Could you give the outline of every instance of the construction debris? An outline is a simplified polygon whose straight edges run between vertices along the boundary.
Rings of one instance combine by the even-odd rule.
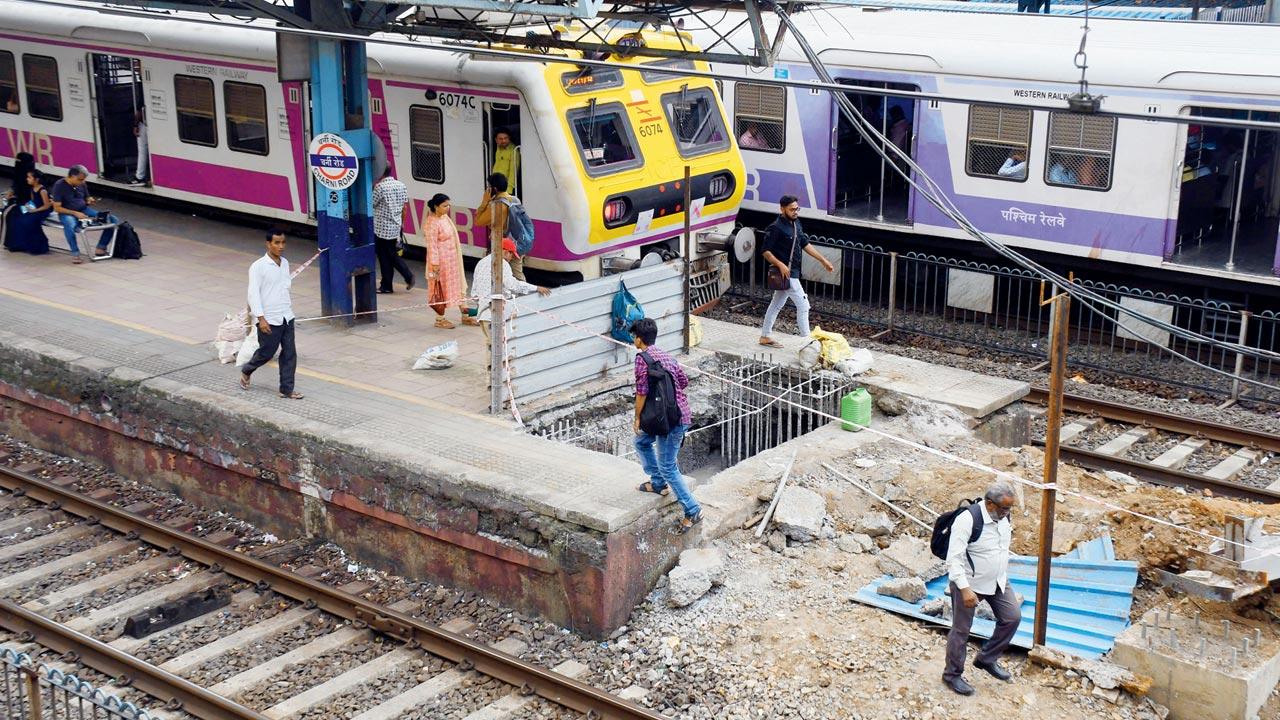
[[[785,489],[774,513],[774,521],[776,528],[792,540],[799,542],[808,542],[819,539],[822,533],[823,522],[826,515],[826,507],[824,499],[816,493],[803,487],[793,486]]]
[[[669,597],[670,604],[677,607],[687,606],[703,596],[714,586],[724,583],[725,567],[723,552],[714,548],[699,548],[683,551],[680,555],[678,565],[668,573]]]
[[[927,589],[924,581],[918,577],[908,577],[906,578],[898,578],[887,581],[879,586],[876,591],[878,594],[896,598],[909,603],[918,603],[926,597]]]
[[[895,578],[914,577],[922,578],[926,582],[945,575],[947,571],[945,562],[933,555],[927,542],[913,536],[903,535],[877,555],[877,566],[883,572]]]
[[[1096,686],[1108,690],[1118,688],[1137,696],[1143,696],[1149,691],[1153,683],[1153,678],[1135,673],[1116,664],[1097,660],[1085,660],[1076,656],[1042,646],[1036,646],[1029,651],[1028,656],[1031,661],[1044,666],[1084,673]]]

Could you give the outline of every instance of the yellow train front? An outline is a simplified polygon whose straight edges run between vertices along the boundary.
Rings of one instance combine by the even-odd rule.
[[[578,208],[585,216],[566,207],[566,215],[578,215],[583,222],[564,224],[563,249],[570,257],[543,259],[552,261],[606,254],[637,258],[664,247],[679,253],[686,212],[693,233],[731,231],[743,193],[744,166],[713,80],[654,71],[654,67],[706,70],[706,63],[680,58],[635,57],[612,60],[631,65],[636,69],[589,67],[558,63],[546,66],[546,83],[575,163],[585,207]],[[620,33],[626,42],[667,49],[689,49],[689,39],[667,32]],[[690,202],[686,208],[685,166],[690,170]]]

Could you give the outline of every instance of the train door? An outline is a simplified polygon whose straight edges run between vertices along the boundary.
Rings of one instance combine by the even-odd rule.
[[[508,177],[510,192],[520,198],[523,191],[522,173],[519,161],[520,155],[519,150],[521,134],[519,105],[507,103],[493,103],[485,102],[483,106],[483,124],[484,124],[486,176],[491,172],[498,171],[509,174],[508,169],[514,165],[514,177]],[[495,168],[495,160],[501,154],[502,166]],[[501,150],[498,143],[505,143]],[[505,133],[506,139],[501,138]]]
[[[864,140],[835,105],[834,178],[829,205],[830,214],[857,219],[898,224],[910,224],[910,187],[880,153],[890,151]],[[888,140],[883,145],[891,143],[913,158],[916,116],[914,99],[851,91],[844,94],[853,104]],[[917,87],[898,83],[839,79],[842,84],[881,89],[918,91]],[[898,161],[899,166],[905,168],[905,163]]]
[[[101,169],[99,176],[106,180],[125,183],[146,177],[146,157],[140,158],[143,165],[142,172],[138,173],[139,150],[146,152],[145,142],[140,142],[135,132],[139,119],[145,111],[140,60],[128,57],[102,54],[90,54],[90,61],[97,142]]]
[[[1277,245],[1280,228],[1280,131],[1230,128],[1191,124],[1187,133],[1180,190],[1174,262],[1202,267],[1260,275],[1272,274],[1280,264],[1280,249]],[[1280,113],[1218,108],[1197,107],[1190,109],[1190,115],[1270,122],[1280,121]]]

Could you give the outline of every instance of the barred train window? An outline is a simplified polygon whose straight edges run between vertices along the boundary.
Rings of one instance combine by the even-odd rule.
[[[1050,114],[1048,147],[1046,151],[1045,180],[1047,184],[1062,186],[1107,191],[1111,184],[1116,126],[1116,118],[1056,112]]]
[[[690,90],[686,89],[662,95],[662,102],[669,125],[675,135],[678,149],[682,157],[691,157],[725,149],[729,144],[720,109],[711,90],[707,87]]]
[[[15,58],[12,52],[0,51],[0,111],[12,114],[20,112],[20,104],[17,84]]]
[[[211,79],[182,75],[176,75],[174,79],[175,101],[179,137],[182,142],[212,147],[217,145],[215,100],[214,84]]]
[[[57,121],[62,121],[62,112],[59,77],[55,58],[23,54],[23,64],[26,88],[28,111],[31,117]]]
[[[786,109],[787,91],[785,87],[761,85],[739,82],[735,86],[735,131],[740,149],[780,153],[784,151],[786,140]]]
[[[229,81],[224,83],[224,109],[226,116],[227,143],[229,150],[264,155],[268,154],[267,121],[267,111],[264,86]]]
[[[987,177],[1012,181],[1024,181],[1027,177],[1028,152],[1031,138],[1032,114],[1030,109],[1006,108],[982,105],[971,105],[969,111],[966,166],[966,173],[972,176]]]
[[[419,106],[410,106],[411,163],[413,177],[419,180],[439,184],[444,182],[445,172],[442,111],[438,108]]]

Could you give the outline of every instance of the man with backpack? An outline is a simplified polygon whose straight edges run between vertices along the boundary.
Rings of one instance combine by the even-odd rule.
[[[1013,638],[1021,620],[1021,609],[1009,585],[1007,572],[1011,540],[1010,512],[1015,502],[1014,489],[1006,482],[1000,481],[989,486],[982,500],[975,500],[939,517],[935,524],[931,546],[935,555],[943,555],[939,548],[945,547],[945,557],[950,581],[949,588],[952,606],[952,626],[948,636],[943,680],[955,693],[971,696],[976,691],[962,676],[970,630],[978,601],[987,601],[996,619],[996,629],[975,657],[974,666],[1003,681],[1010,681],[1011,674],[997,663]]]
[[[688,489],[678,464],[678,455],[691,421],[691,414],[685,391],[689,380],[678,362],[668,353],[654,346],[659,331],[653,318],[641,318],[631,325],[634,346],[640,351],[635,360],[636,395],[635,400],[635,447],[643,468],[650,478],[637,489],[666,497],[672,489],[685,512],[679,528],[682,534],[702,521],[702,510]]]
[[[499,237],[511,237],[516,245],[515,257],[509,263],[514,277],[522,282],[526,279],[523,270],[523,258],[531,251],[534,241],[534,227],[532,221],[519,200],[508,192],[509,182],[507,176],[501,173],[492,173],[486,180],[486,190],[476,214],[475,221],[476,226],[490,227],[490,232],[497,231]]]

